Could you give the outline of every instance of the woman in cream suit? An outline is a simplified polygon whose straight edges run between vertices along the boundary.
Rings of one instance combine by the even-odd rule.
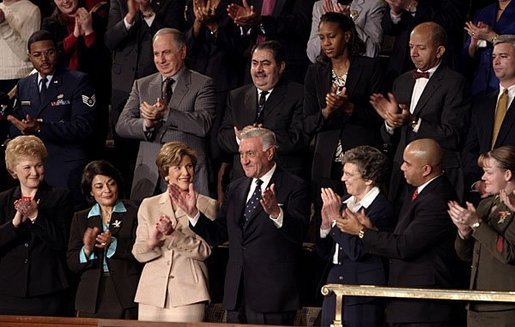
[[[203,261],[211,254],[211,249],[205,241],[190,230],[188,217],[193,218],[200,212],[212,219],[216,218],[217,202],[211,198],[195,193],[192,184],[196,159],[194,151],[183,142],[170,142],[163,145],[156,160],[160,174],[169,185],[167,191],[159,195],[144,199],[139,209],[136,241],[132,251],[137,260],[145,264],[134,300],[139,303],[139,320],[152,321],[199,322],[203,320],[206,303],[209,301],[207,269]]]

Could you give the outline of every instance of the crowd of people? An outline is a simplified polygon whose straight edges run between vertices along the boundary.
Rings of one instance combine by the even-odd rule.
[[[515,211],[515,41],[515,3],[510,0],[483,1],[480,5],[464,0],[109,0],[54,0],[52,12],[35,0],[3,0],[0,4],[0,102],[0,135],[6,160],[0,168],[0,314],[94,317],[151,321],[201,322],[212,295],[206,261],[217,246],[228,243],[228,259],[222,299],[229,323],[292,325],[301,301],[302,242],[312,242],[320,259],[320,284],[333,283],[406,287],[514,291],[515,239],[512,222]],[[343,305],[345,326],[510,326],[515,319],[515,305],[504,303],[455,303],[429,300],[346,297]],[[334,296],[324,297],[319,325],[330,326],[335,312]]]

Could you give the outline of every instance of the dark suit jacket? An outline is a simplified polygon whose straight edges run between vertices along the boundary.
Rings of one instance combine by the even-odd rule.
[[[303,131],[302,120],[303,90],[302,85],[281,79],[270,94],[264,106],[263,127],[272,130],[276,135],[278,147],[277,152],[277,164],[291,173],[300,175],[304,165],[308,142],[307,134]],[[252,83],[229,92],[225,114],[218,136],[218,141],[222,151],[233,156],[233,171],[230,180],[234,180],[244,175],[239,158],[239,148],[235,138],[234,126],[240,129],[255,122],[257,113],[258,101],[257,89]]]
[[[472,261],[470,285],[470,289],[475,290],[502,291],[513,291],[515,287],[515,258],[514,254],[515,246],[515,228],[514,213],[495,195],[480,202],[477,208],[477,213],[483,223],[473,232],[471,237],[465,240],[457,236],[455,244],[456,252],[462,260]],[[511,303],[473,303],[469,307],[475,311],[492,311],[515,310],[515,304]]]
[[[82,197],[80,190],[80,177],[84,166],[90,159],[90,143],[95,131],[96,103],[96,97],[94,89],[88,78],[84,73],[62,69],[57,69],[54,74],[44,98],[41,102],[40,99],[38,81],[38,74],[33,74],[19,81],[17,87],[17,101],[13,113],[20,121],[28,114],[34,118],[41,119],[40,126],[40,132],[36,134],[45,144],[49,155],[45,163],[45,179],[50,185],[65,188],[71,191],[77,204]],[[22,133],[12,125],[10,131],[11,136],[17,136]]]
[[[362,241],[364,250],[370,253],[390,258],[389,286],[398,287],[437,288],[456,288],[456,271],[457,259],[453,246],[456,230],[447,213],[447,203],[451,200],[456,200],[456,194],[453,187],[445,176],[440,176],[431,182],[423,189],[415,200],[411,202],[411,195],[408,195],[402,206],[398,222],[393,233],[370,230],[366,231]],[[452,304],[439,301],[397,300],[392,298],[387,305],[387,322],[392,323],[423,323],[445,321],[451,321]]]
[[[116,251],[112,257],[106,259],[112,281],[120,304],[124,309],[135,307],[134,298],[137,287],[142,266],[134,257],[131,252],[136,238],[137,218],[137,206],[127,201],[123,201],[127,212],[123,213],[113,212],[109,228],[113,238],[117,239]],[[103,271],[104,250],[95,248],[96,259],[80,264],[79,256],[84,245],[83,241],[84,233],[87,228],[97,227],[101,233],[103,229],[101,215],[88,218],[89,208],[75,213],[71,227],[67,253],[67,262],[70,269],[81,276],[76,295],[75,308],[78,312],[94,313],[98,311],[97,305],[99,297],[104,295],[99,290],[100,281]],[[117,221],[122,222],[117,225],[112,224]]]
[[[406,184],[400,168],[403,161],[403,153],[407,144],[416,139],[431,138],[437,141],[444,151],[443,166],[447,176],[455,187],[459,197],[463,196],[464,191],[463,174],[460,154],[466,135],[466,130],[469,120],[469,104],[465,91],[466,86],[464,77],[441,64],[430,79],[421,95],[413,114],[417,118],[421,118],[422,120],[419,130],[415,133],[409,124],[395,130],[393,136],[387,133],[384,124],[381,129],[383,140],[395,150],[389,193],[389,198],[393,201],[402,191]],[[410,70],[396,79],[392,91],[399,104],[410,105],[415,81]]]
[[[403,11],[400,22],[396,24],[393,23],[390,16],[390,10],[387,10],[383,18],[382,26],[384,35],[390,35],[395,36],[395,40],[386,72],[385,76],[388,84],[401,74],[413,68],[409,53],[409,37],[412,30],[415,26],[423,22],[434,21],[443,27],[447,33],[446,59],[449,65],[453,67],[459,56],[462,42],[463,29],[467,4],[465,0],[419,0],[416,13],[414,17],[408,11]]]
[[[325,253],[330,255],[328,258],[332,265],[332,261],[335,249],[335,243],[339,245],[338,260],[338,264],[332,266],[327,279],[327,283],[346,284],[386,285],[386,272],[384,263],[381,257],[367,253],[363,249],[362,242],[357,236],[353,236],[341,232],[336,226],[332,228],[330,233],[331,237],[327,237],[319,240],[317,247],[321,254]],[[379,230],[390,230],[393,223],[393,207],[383,194],[379,194],[369,207],[365,209],[365,213]],[[344,297],[344,304],[348,306],[357,305],[364,303],[377,302],[378,298],[362,297]],[[331,317],[327,322],[334,320],[335,304],[325,301],[323,308],[323,317]],[[359,323],[354,316],[345,313],[345,321],[351,321]],[[343,204],[343,210],[347,205]],[[321,325],[326,325],[325,321]]]
[[[127,99],[134,80],[141,78],[156,72],[155,65],[153,61],[152,38],[157,31],[164,27],[175,28],[184,31],[185,27],[184,11],[185,0],[164,0],[151,2],[156,16],[150,27],[139,12],[133,25],[128,31],[124,24],[124,17],[128,12],[127,1],[121,0],[110,0],[110,7],[105,41],[108,48],[113,52],[112,75],[112,113],[116,113],[114,123],[116,123],[119,114],[122,110],[124,104]]]
[[[483,172],[477,163],[478,156],[492,149],[492,136],[495,117],[495,113],[499,91],[494,91],[485,96],[479,96],[474,99],[471,112],[471,122],[469,126],[467,138],[462,153],[465,177],[465,189],[470,188],[473,183],[481,179]],[[503,120],[494,148],[506,145],[515,145],[515,102],[512,102]]]
[[[37,191],[35,199],[39,200],[38,209],[38,216],[33,225],[28,219],[16,229],[11,222],[15,215],[14,201],[21,198],[21,191],[19,186],[0,193],[0,286],[0,293],[11,296],[20,297],[31,297],[47,295],[61,291],[68,287],[65,265],[65,256],[69,222],[73,213],[73,202],[68,192],[64,190],[53,188],[43,183]]]
[[[379,131],[382,120],[369,103],[369,97],[372,93],[379,92],[381,74],[378,60],[363,57],[352,57],[346,84],[348,99],[354,106],[353,112],[350,116],[340,111],[332,113],[325,121],[320,110],[326,106],[325,97],[332,89],[332,67],[330,63],[316,63],[309,66],[304,85],[304,130],[310,135],[316,137],[311,176],[314,179],[326,179],[331,177],[331,168],[335,151],[339,140],[341,141],[343,151],[347,150],[360,145],[380,146],[381,142]]]
[[[297,310],[299,306],[299,286],[296,276],[299,276],[299,260],[304,232],[309,218],[309,195],[307,187],[302,180],[277,167],[269,184],[275,183],[277,199],[284,213],[283,225],[279,230],[260,206],[244,230],[241,223],[248,193],[252,179],[245,177],[238,179],[229,185],[225,200],[218,217],[213,222],[202,214],[195,227],[190,225],[193,231],[203,237],[210,245],[215,246],[229,240],[229,256],[224,287],[224,304],[227,310],[238,310],[239,286],[244,287],[245,304],[256,312],[280,312]]]

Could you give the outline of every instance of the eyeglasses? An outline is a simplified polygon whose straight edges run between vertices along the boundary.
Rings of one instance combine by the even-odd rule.
[[[56,49],[52,48],[45,51],[38,51],[30,53],[30,54],[32,57],[37,59],[47,57],[54,56],[56,53]]]

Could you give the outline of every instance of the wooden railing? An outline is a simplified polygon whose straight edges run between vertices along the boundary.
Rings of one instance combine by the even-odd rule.
[[[400,298],[427,299],[449,300],[468,301],[497,302],[515,302],[515,292],[478,291],[464,290],[436,289],[404,288],[388,287],[363,285],[326,284],[322,287],[321,292],[325,297],[334,292],[336,300],[335,318],[331,327],[343,327],[342,317],[343,313],[342,310],[343,296],[362,296],[377,297]]]

